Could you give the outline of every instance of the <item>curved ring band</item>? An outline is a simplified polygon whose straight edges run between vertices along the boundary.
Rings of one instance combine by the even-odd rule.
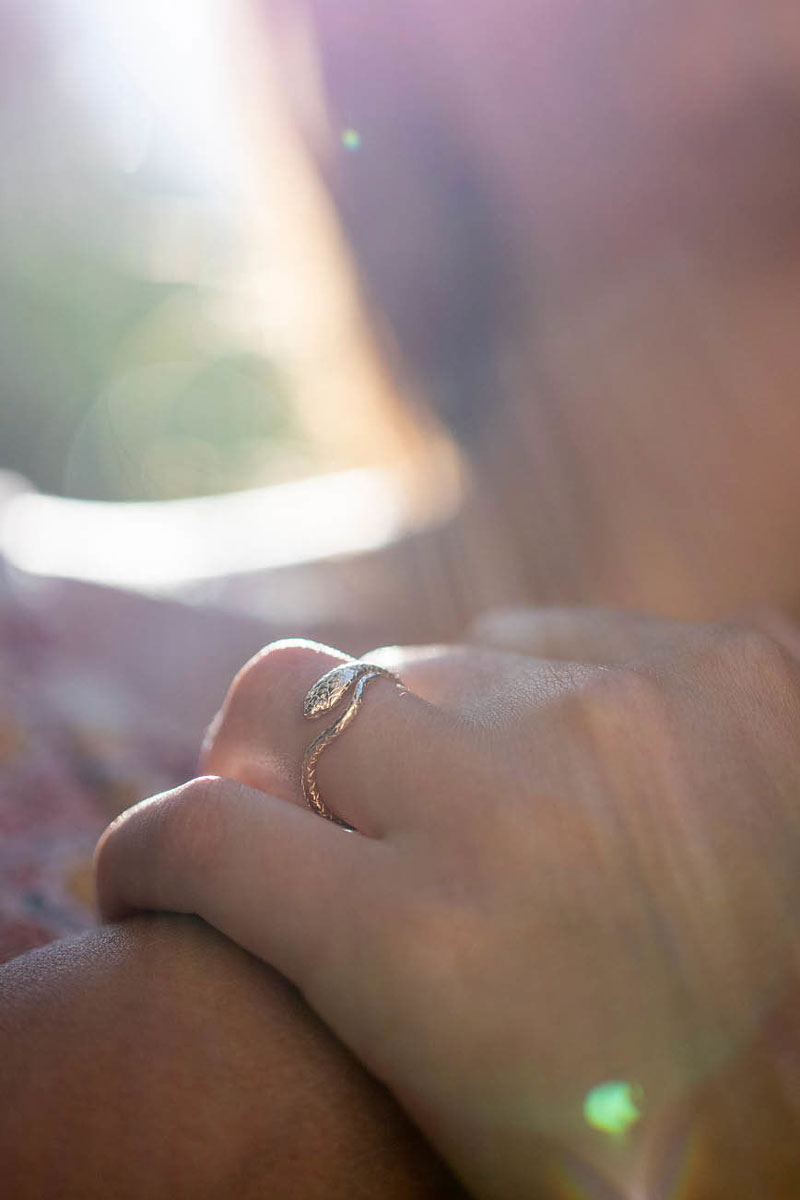
[[[345,662],[330,670],[317,681],[306,695],[303,706],[303,714],[306,719],[315,719],[335,708],[353,688],[353,693],[348,705],[335,721],[327,727],[310,743],[303,757],[301,778],[303,794],[308,806],[321,816],[349,830],[355,829],[326,806],[320,795],[316,779],[317,762],[322,753],[353,721],[360,707],[367,684],[374,678],[385,677],[402,687],[401,681],[391,672],[379,666],[361,661]]]

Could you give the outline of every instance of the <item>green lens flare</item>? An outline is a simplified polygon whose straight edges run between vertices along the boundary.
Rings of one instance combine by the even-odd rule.
[[[595,1087],[588,1092],[584,1100],[583,1111],[586,1122],[593,1128],[617,1138],[624,1137],[632,1126],[636,1124],[641,1116],[640,1105],[642,1097],[641,1088],[626,1081],[607,1081]]]
[[[344,149],[354,152],[360,149],[362,144],[362,136],[355,128],[345,128],[341,134],[341,142]]]

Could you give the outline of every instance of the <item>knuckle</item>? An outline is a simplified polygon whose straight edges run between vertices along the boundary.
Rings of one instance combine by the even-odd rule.
[[[660,712],[664,704],[663,689],[656,677],[637,667],[623,665],[600,670],[591,676],[584,688],[591,704],[597,709],[640,718]]]
[[[717,635],[717,654],[722,670],[728,674],[733,674],[750,683],[762,684],[772,690],[776,688],[796,688],[796,665],[787,651],[776,639],[758,628],[742,626],[732,626],[721,629]]]
[[[299,640],[287,640],[271,643],[265,647],[242,667],[234,679],[226,701],[226,709],[262,705],[278,694],[282,699],[297,685],[297,680],[322,674],[333,664],[320,653],[324,648]]]
[[[219,861],[225,833],[225,811],[230,783],[213,777],[202,777],[191,781],[165,798],[158,812],[158,827],[155,831],[157,853],[167,862],[180,861],[190,877],[201,877],[214,869]]]
[[[226,753],[255,725],[261,725],[276,703],[284,704],[297,688],[297,679],[308,678],[310,665],[319,657],[318,651],[306,642],[286,641],[269,644],[246,663],[238,672],[230,686],[222,708],[207,732],[204,747],[204,763],[218,770],[227,769]],[[318,675],[327,669],[326,664],[318,664]]]
[[[629,666],[619,666],[601,669],[583,684],[580,700],[583,715],[591,741],[598,747],[610,740],[615,746],[620,737],[628,738],[634,729],[638,745],[649,745],[653,750],[663,749],[671,738],[671,720],[666,689],[656,676],[642,669]]]
[[[224,852],[226,819],[223,802],[229,802],[231,783],[217,778],[197,778],[174,790],[148,799],[120,816],[105,832],[96,850],[94,863],[96,888],[103,910],[111,897],[111,907],[117,915],[128,915],[128,908],[186,912],[197,911],[196,903],[202,895],[210,871],[215,870]]]
[[[239,699],[251,697],[254,693],[260,696],[273,691],[307,665],[310,657],[314,652],[302,644],[290,642],[278,642],[268,645],[246,663],[237,674],[231,687],[230,698]]]

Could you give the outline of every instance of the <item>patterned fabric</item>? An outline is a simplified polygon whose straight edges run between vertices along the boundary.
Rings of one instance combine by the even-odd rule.
[[[195,775],[197,751],[205,724],[213,714],[235,669],[268,638],[262,621],[67,581],[30,579],[9,568],[0,557],[0,962],[51,940],[84,930],[94,923],[91,858],[99,834],[112,818],[131,804]]]
[[[81,931],[93,924],[91,858],[98,835],[110,819],[132,803],[193,773],[194,748],[158,735],[153,718],[131,680],[74,660],[66,647],[49,634],[45,614],[25,604],[24,594],[14,587],[11,574],[0,561],[0,961],[57,938]]]

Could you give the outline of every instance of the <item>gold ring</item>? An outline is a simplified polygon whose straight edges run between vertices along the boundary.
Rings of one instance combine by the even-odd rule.
[[[350,702],[338,718],[312,741],[305,753],[302,765],[302,791],[307,804],[322,817],[350,830],[354,828],[327,807],[320,795],[316,780],[316,767],[321,754],[352,722],[360,706],[367,684],[374,678],[385,677],[402,687],[401,681],[391,672],[377,665],[359,661],[352,661],[337,666],[325,673],[313,686],[306,695],[303,706],[303,714],[306,719],[315,719],[335,708],[344,698],[350,690],[354,689]]]

